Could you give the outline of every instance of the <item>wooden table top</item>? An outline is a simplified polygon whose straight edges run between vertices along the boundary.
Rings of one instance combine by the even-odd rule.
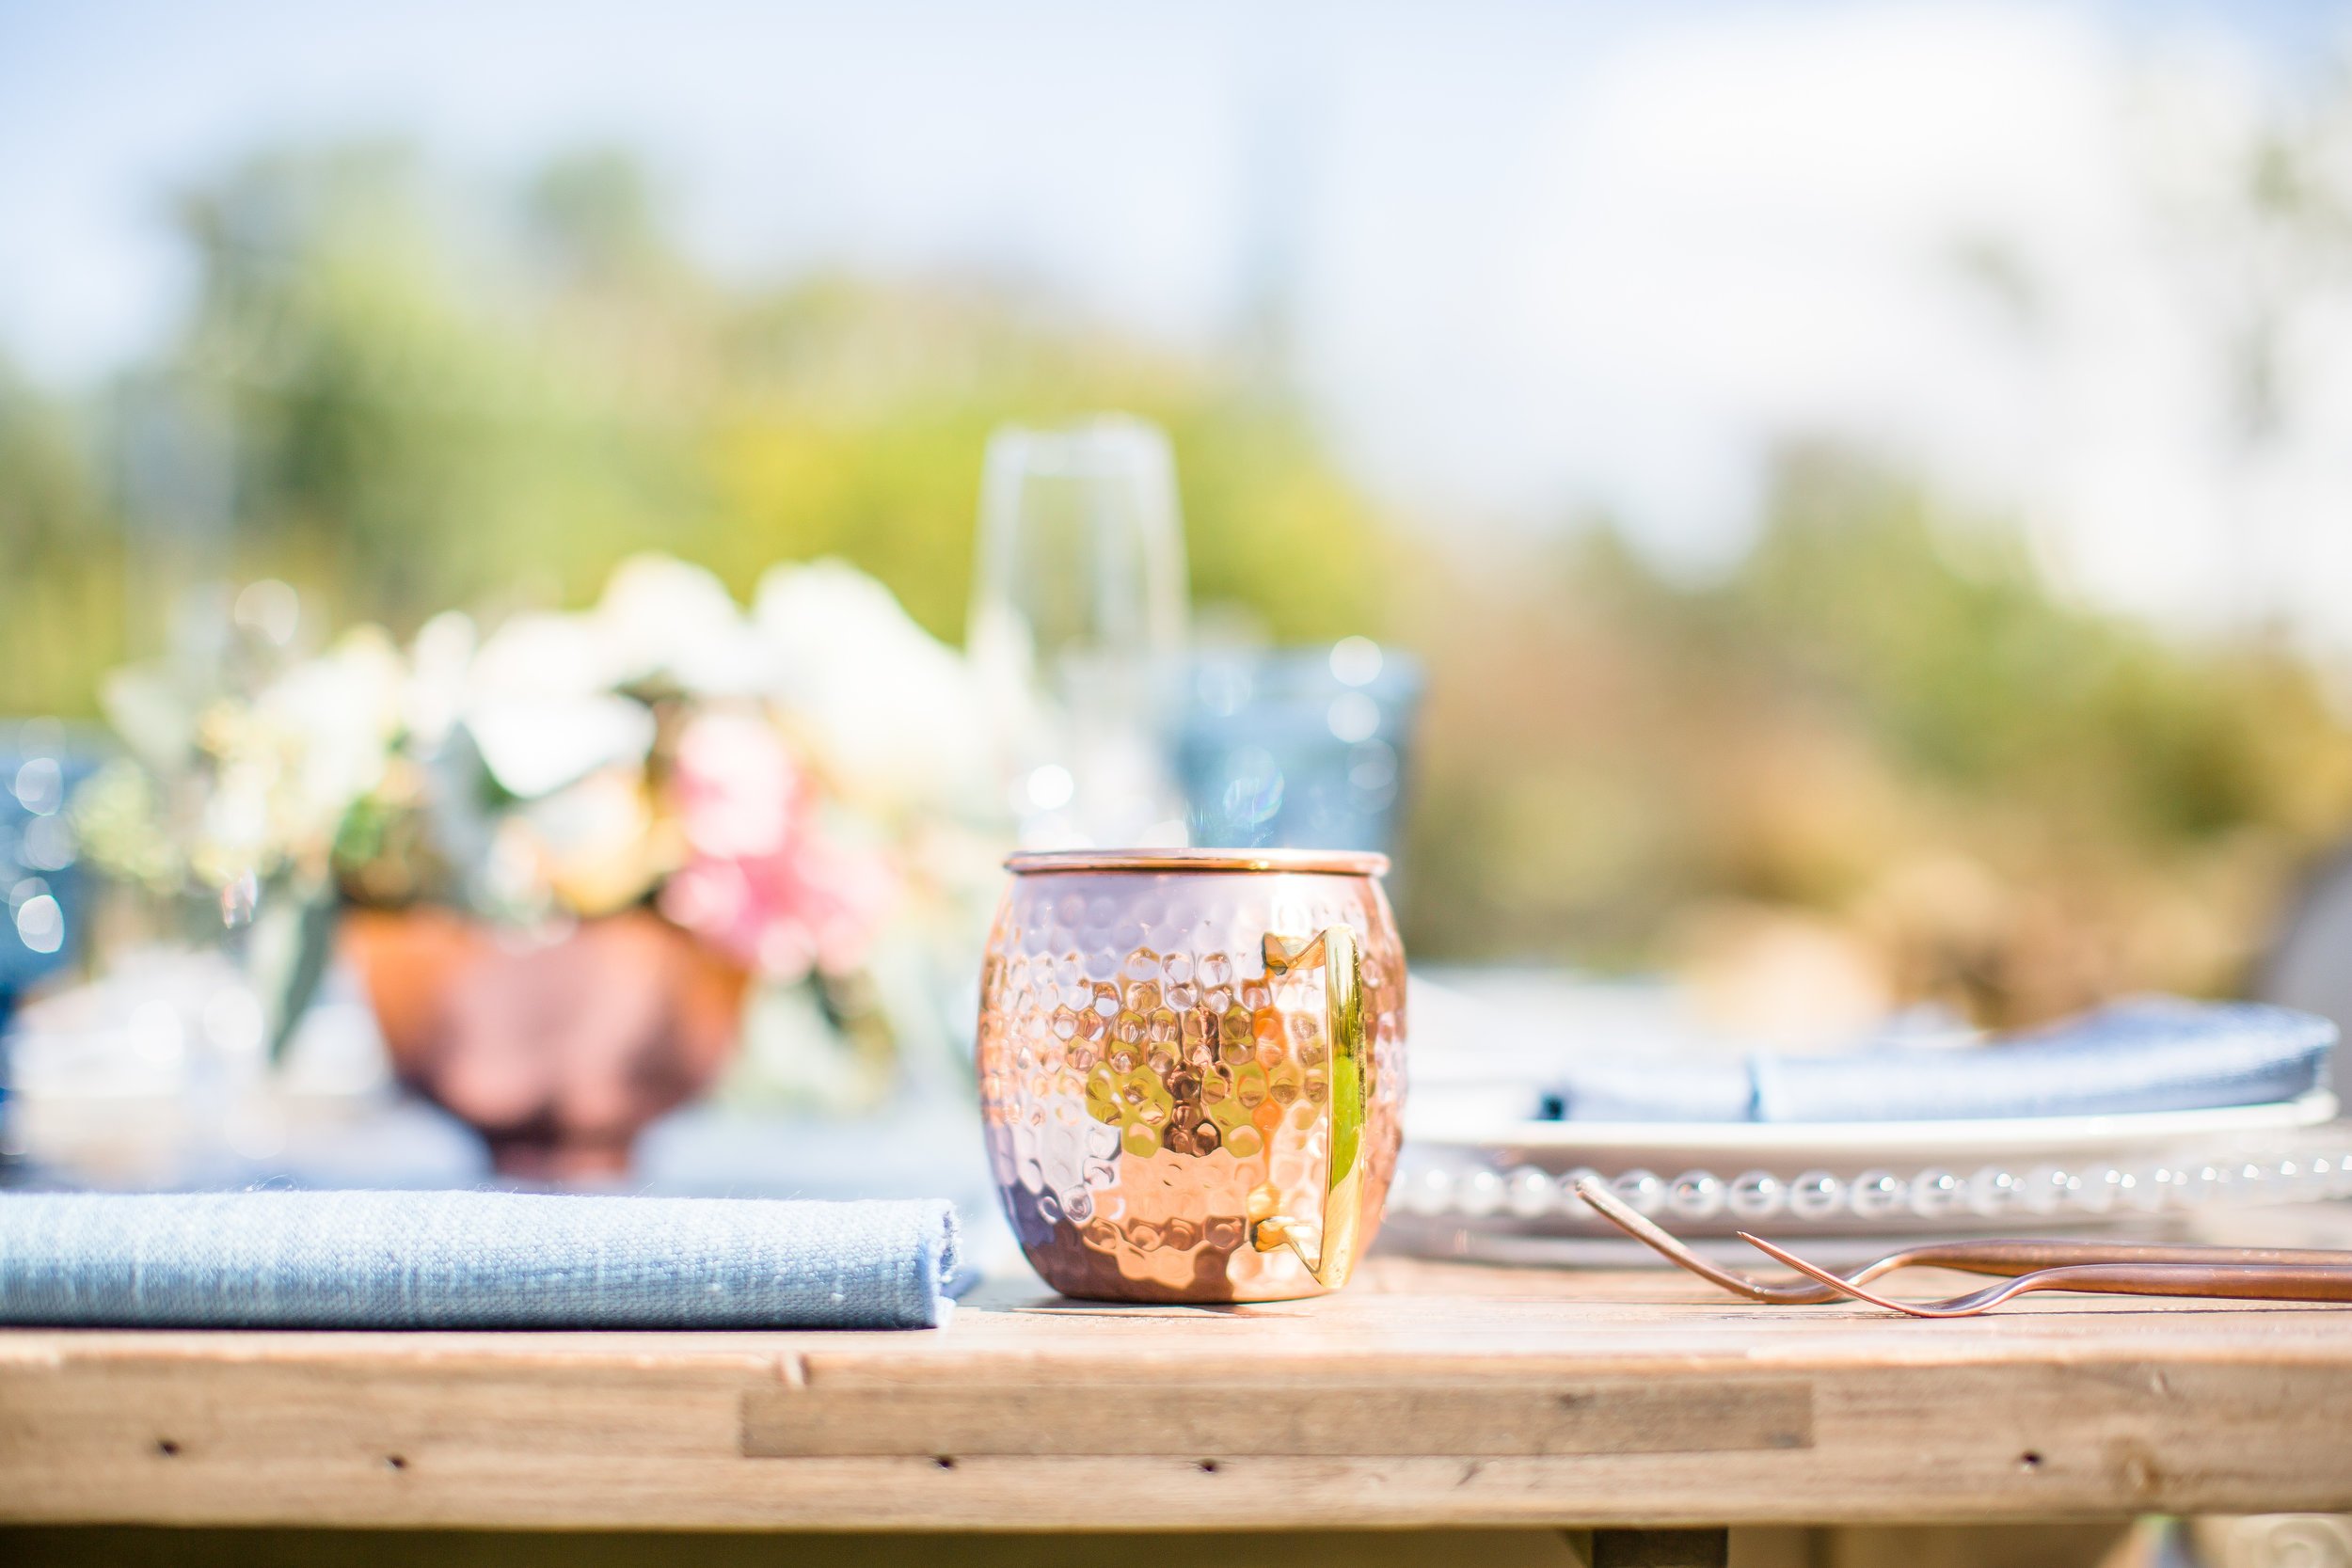
[[[2352,1509],[2352,1308],[2039,1296],[1991,1317],[1939,1324],[1841,1307],[1777,1308],[1742,1304],[1670,1273],[1506,1270],[1375,1258],[1349,1290],[1321,1301],[1222,1308],[1110,1307],[1062,1300],[1025,1284],[985,1288],[943,1330],[909,1333],[578,1334],[0,1331],[0,1521],[830,1528],[1138,1528],[1914,1520]],[[1906,1283],[1922,1292],[1966,1281],[1924,1274]]]

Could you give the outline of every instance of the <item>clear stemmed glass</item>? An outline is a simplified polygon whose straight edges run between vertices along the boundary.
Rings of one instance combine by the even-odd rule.
[[[1184,810],[1171,767],[1167,703],[1185,643],[1187,585],[1184,545],[1168,443],[1158,428],[1134,419],[1109,415],[1051,431],[1007,427],[992,437],[987,453],[969,641],[999,736],[1010,800],[1025,847],[1115,847],[1183,843]]]

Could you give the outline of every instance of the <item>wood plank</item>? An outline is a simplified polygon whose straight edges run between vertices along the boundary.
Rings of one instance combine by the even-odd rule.
[[[1355,1530],[1132,1533],[1120,1536],[1032,1532],[558,1532],[228,1528],[193,1531],[126,1527],[0,1527],[0,1562],[10,1568],[516,1568],[516,1564],[588,1568],[1102,1568],[1109,1560],[1302,1568],[1583,1568],[1560,1532],[1548,1528],[1411,1531]],[[2003,1568],[2080,1568],[2097,1557],[2090,1553],[2053,1561],[1997,1559]],[[1814,1558],[1742,1558],[1742,1568],[1816,1568]],[[1915,1568],[1982,1568],[1982,1559],[1920,1565]],[[1818,1568],[1849,1567],[1823,1557]],[[1798,1533],[1799,1548],[1810,1548],[1810,1534]]]
[[[1443,1379],[1381,1377],[1355,1390],[1224,1379],[1173,1386],[1141,1376],[1092,1382],[1086,1401],[1075,1403],[1033,1382],[881,1388],[806,1386],[751,1390],[742,1401],[742,1452],[755,1456],[939,1454],[1305,1456],[1446,1454],[1465,1456],[1684,1452],[1809,1448],[1812,1441],[1811,1386],[1801,1379],[1771,1378],[1733,1384],[1478,1374]]]
[[[1102,1308],[1013,1290],[966,1306],[947,1330],[904,1334],[361,1334],[0,1332],[0,1521],[443,1527],[1100,1529],[1532,1525],[1656,1526],[2352,1510],[2352,1308],[2063,1298],[1966,1323],[1922,1323],[1854,1309],[1752,1307],[1658,1273],[1503,1272],[1377,1259],[1359,1286],[1322,1301],[1220,1310]]]

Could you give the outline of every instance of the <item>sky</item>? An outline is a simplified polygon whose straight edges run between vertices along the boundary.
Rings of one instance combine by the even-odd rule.
[[[1702,573],[1737,557],[1777,443],[1824,434],[1883,449],[1966,501],[2023,517],[2054,573],[2092,597],[2195,627],[2272,613],[2352,650],[2352,312],[2322,298],[2288,321],[2281,430],[2249,447],[2229,405],[2226,352],[2244,263],[2223,222],[2235,173],[2263,127],[2328,100],[2346,12],[2328,5],[2054,4],[1341,5],[771,5],[674,0],[656,10],[593,4],[0,4],[0,351],[48,385],[87,388],[165,336],[191,280],[166,217],[170,192],[267,143],[360,135],[406,135],[466,176],[494,182],[586,142],[636,149],[666,182],[691,248],[729,274],[771,277],[817,264],[1015,273],[1125,328],[1180,344],[1221,342],[1269,298],[1287,312],[1296,376],[1342,452],[1404,513],[1437,530],[1540,531],[1606,512],[1666,562]]]

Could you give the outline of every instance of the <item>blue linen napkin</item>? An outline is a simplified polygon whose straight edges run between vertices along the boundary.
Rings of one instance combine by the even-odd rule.
[[[251,1192],[165,1195],[0,1194],[0,1323],[59,1325],[426,1329],[471,1328],[881,1329],[938,1326],[958,1251],[956,1214],[946,1201],[811,1202],[753,1199],[548,1196],[469,1192]]]
[[[1757,1052],[1737,1060],[1640,1061],[1618,1054],[1561,1067],[1544,1099],[1544,1115],[1554,1119],[1804,1122],[1988,1118],[2133,1113],[2259,1104],[2293,1099],[2320,1086],[2339,1031],[2326,1019],[2271,1006],[2146,998],[2119,1003],[2044,1029],[1957,1047],[1878,1044],[1825,1056]]]

